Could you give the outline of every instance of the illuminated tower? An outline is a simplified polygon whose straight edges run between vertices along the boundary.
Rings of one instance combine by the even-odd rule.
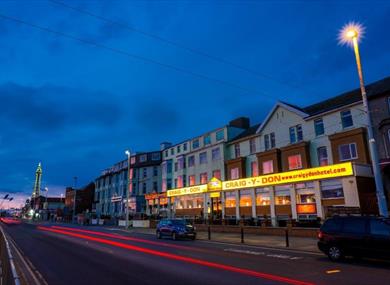
[[[36,172],[36,176],[33,190],[32,194],[32,198],[39,197],[40,193],[41,181],[42,172],[41,163],[39,162]]]

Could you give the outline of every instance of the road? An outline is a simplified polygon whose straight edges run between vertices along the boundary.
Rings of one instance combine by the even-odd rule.
[[[38,277],[28,284],[70,285],[84,284],[140,284],[197,284],[232,284],[237,285],[252,284],[291,284],[298,285],[321,284],[388,284],[390,277],[390,263],[374,261],[357,261],[351,260],[340,263],[332,263],[324,256],[314,253],[306,253],[288,250],[280,250],[240,245],[227,244],[204,241],[173,241],[168,239],[158,240],[152,235],[129,233],[119,229],[111,229],[99,227],[82,227],[50,224],[44,225],[22,224],[18,225],[2,225],[11,243],[16,245],[21,254]]]

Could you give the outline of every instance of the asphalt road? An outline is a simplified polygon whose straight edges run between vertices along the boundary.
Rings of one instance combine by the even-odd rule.
[[[237,285],[252,284],[291,284],[298,285],[321,284],[389,284],[390,276],[390,262],[348,260],[342,263],[331,263],[325,256],[288,250],[279,250],[248,246],[225,244],[215,242],[182,240],[174,241],[168,239],[158,240],[152,235],[132,234],[119,230],[96,227],[75,227],[51,224],[43,225],[22,224],[9,226],[2,225],[11,240],[15,242],[19,250],[26,259],[28,264],[32,263],[34,269],[41,279],[35,280],[36,284],[62,285],[93,284],[138,284],[190,284],[232,284]]]

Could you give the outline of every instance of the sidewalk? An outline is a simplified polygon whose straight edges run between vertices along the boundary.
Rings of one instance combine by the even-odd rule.
[[[264,247],[289,249],[319,253],[317,245],[317,239],[312,238],[296,237],[289,237],[289,248],[286,247],[286,241],[285,236],[259,235],[251,234],[244,234],[244,245],[260,246]],[[216,233],[211,232],[211,241],[237,244],[241,244],[241,235],[238,233]],[[137,233],[155,235],[155,229],[145,228],[130,228],[128,231],[131,233]],[[208,240],[208,232],[201,231],[197,233],[197,239],[202,240]]]

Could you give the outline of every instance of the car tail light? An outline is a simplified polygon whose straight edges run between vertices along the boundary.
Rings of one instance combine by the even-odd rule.
[[[324,232],[320,231],[318,233],[318,239],[322,239],[323,237],[323,233]]]

